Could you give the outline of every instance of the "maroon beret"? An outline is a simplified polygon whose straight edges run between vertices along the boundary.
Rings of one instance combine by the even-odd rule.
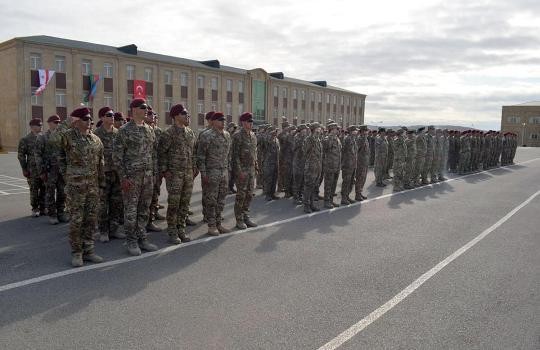
[[[100,117],[106,116],[105,115],[106,113],[112,111],[112,109],[110,107],[106,106],[107,107],[103,107],[99,110],[98,115]]]
[[[82,107],[75,109],[70,115],[70,116],[80,118],[90,114],[90,110],[86,107]]]
[[[51,116],[47,119],[47,122],[60,122],[61,120],[61,118],[57,115],[56,114]]]
[[[242,122],[247,121],[251,121],[253,120],[253,116],[252,113],[248,112],[244,112],[241,116],[240,114],[239,121]]]
[[[137,98],[133,100],[132,101],[130,104],[130,108],[137,108],[142,105],[145,104],[146,104],[146,100],[142,98]]]
[[[114,118],[115,122],[117,120],[125,120],[125,118],[122,112],[115,112],[114,114]]]
[[[177,104],[173,106],[172,106],[170,110],[169,115],[172,119],[173,118],[178,115],[183,114],[185,114],[182,112],[186,111],[183,105],[181,104]]]
[[[216,120],[225,119],[225,117],[223,113],[221,112],[215,112],[212,117],[212,120]]]
[[[205,119],[208,120],[213,120],[213,118],[212,118],[215,112],[211,111],[209,112],[207,112],[205,116]]]
[[[38,118],[32,118],[29,123],[30,126],[42,126],[42,120]]]

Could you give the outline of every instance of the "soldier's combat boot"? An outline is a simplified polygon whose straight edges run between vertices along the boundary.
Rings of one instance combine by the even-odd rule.
[[[158,250],[158,247],[155,245],[149,242],[148,239],[143,239],[139,241],[139,248],[142,250],[150,252]]]
[[[161,228],[156,225],[152,222],[150,222],[146,227],[147,231],[157,232],[161,232],[162,230]]]
[[[244,223],[245,223],[247,227],[257,227],[258,225],[252,221],[250,217],[246,216],[244,219]]]
[[[247,229],[247,225],[242,221],[237,220],[236,223],[236,228],[239,228],[237,229],[242,230]]]
[[[158,204],[157,207],[157,209],[164,209],[164,206],[160,204]]]
[[[350,203],[347,197],[343,197],[341,200],[341,205],[349,205]]]
[[[103,258],[93,252],[89,252],[91,253],[84,253],[82,257],[84,261],[89,261],[95,263],[99,263],[103,262]]]
[[[222,226],[221,224],[217,224],[217,229],[220,234],[226,234],[231,232],[231,230]]]
[[[187,217],[185,222],[186,224],[186,225],[190,226],[194,226],[198,224],[192,220],[188,217]]]
[[[126,237],[125,233],[121,232],[117,230],[113,233],[110,233],[109,236],[111,238],[121,239],[125,239]]]
[[[219,234],[219,232],[215,226],[208,226],[208,230],[207,234],[211,236],[218,236]]]
[[[312,210],[310,205],[309,204],[305,204],[304,207],[304,212],[307,213],[312,213]]]
[[[324,207],[328,209],[333,209],[334,207],[334,205],[329,201],[325,201],[324,203]]]
[[[346,199],[348,200],[350,204],[356,203],[356,200],[354,200],[349,197]]]
[[[154,214],[154,218],[157,220],[164,220],[167,218],[161,214],[156,210],[156,212]]]
[[[335,208],[340,207],[340,204],[336,202],[332,201],[331,203]]]
[[[99,241],[103,243],[108,242],[109,242],[109,235],[106,233],[100,233],[99,240]]]
[[[141,255],[141,250],[138,245],[137,242],[128,242],[127,245],[127,249],[129,254],[133,256],[136,256]]]
[[[58,218],[60,222],[65,223],[69,222],[70,220],[70,218],[68,214],[66,213],[62,213],[58,215]]]
[[[169,234],[168,243],[175,245],[177,245],[181,243],[181,241],[177,234]]]
[[[39,217],[40,215],[40,213],[38,209],[33,209],[31,213],[31,216],[34,217]]]
[[[313,202],[310,206],[311,210],[315,212],[321,211],[320,210],[320,208],[314,203]]]
[[[191,241],[191,239],[190,235],[185,233],[186,232],[180,232],[179,235],[178,235],[181,241],[181,242],[186,243]]]
[[[79,267],[83,266],[83,264],[82,253],[73,253],[72,255],[72,259],[71,263],[73,267]]]
[[[194,214],[192,210],[188,210],[188,215],[193,215]]]
[[[49,222],[51,225],[55,225],[59,223],[59,222],[58,218],[53,216],[54,217],[49,217]]]

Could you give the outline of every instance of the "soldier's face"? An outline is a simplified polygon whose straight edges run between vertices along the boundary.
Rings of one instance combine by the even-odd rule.
[[[146,105],[142,105],[139,107],[132,108],[132,115],[139,120],[143,119],[146,117],[147,109],[146,111],[147,106]],[[144,108],[141,108],[142,107]]]
[[[40,126],[33,125],[32,127],[31,125],[31,131],[34,133],[38,133],[42,131],[42,127]]]
[[[58,126],[58,122],[48,122],[48,124],[49,130],[54,131]]]

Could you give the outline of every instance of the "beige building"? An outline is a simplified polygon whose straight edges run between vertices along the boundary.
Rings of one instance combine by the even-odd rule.
[[[363,123],[366,95],[327,85],[325,81],[306,81],[287,77],[282,73],[268,73],[260,68],[247,70],[221,65],[218,60],[198,61],[141,51],[134,45],[115,47],[46,36],[31,36],[11,39],[0,44],[0,85],[2,89],[0,96],[0,139],[5,149],[12,150],[16,148],[19,138],[29,131],[28,122],[33,116],[46,120],[50,115],[57,114],[63,118],[82,103],[92,109],[95,118],[100,107],[108,106],[127,115],[129,103],[133,97],[134,80],[145,80],[147,99],[160,116],[160,127],[172,123],[167,113],[173,104],[182,103],[190,110],[193,118],[192,127],[196,130],[203,127],[205,111],[222,110],[229,120],[238,122],[238,116],[245,111],[253,111],[257,124],[268,123],[278,124],[282,116],[286,116],[291,123],[301,123],[313,120],[323,122],[330,118],[345,126]],[[55,70],[55,75],[41,96],[32,95],[39,85],[39,69]],[[100,78],[93,101],[84,102],[90,88],[90,76],[98,74]]]
[[[520,146],[527,146],[540,147],[540,101],[534,101],[515,105],[505,106],[502,107],[501,132],[512,132],[518,135],[517,139]]]

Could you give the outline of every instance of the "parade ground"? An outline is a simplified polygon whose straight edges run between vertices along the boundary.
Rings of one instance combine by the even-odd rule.
[[[365,190],[368,200],[344,207],[307,214],[289,199],[266,202],[259,189],[249,212],[259,227],[214,237],[206,236],[207,227],[202,223],[188,229],[194,241],[177,246],[168,246],[166,232],[150,232],[149,239],[161,248],[156,252],[130,257],[123,241],[96,242],[96,252],[107,261],[72,269],[67,224],[49,225],[47,217],[30,218],[29,193],[15,153],[0,154],[0,349],[388,349],[540,349],[540,148],[518,148],[514,165],[466,175],[449,174],[447,181],[394,194],[391,183],[383,189],[375,186],[371,168]],[[202,221],[200,184],[197,178],[191,203],[194,221]],[[224,215],[226,227],[234,227],[234,195],[228,195]],[[160,202],[166,206],[166,192],[163,184]],[[164,229],[167,222],[156,222]]]

